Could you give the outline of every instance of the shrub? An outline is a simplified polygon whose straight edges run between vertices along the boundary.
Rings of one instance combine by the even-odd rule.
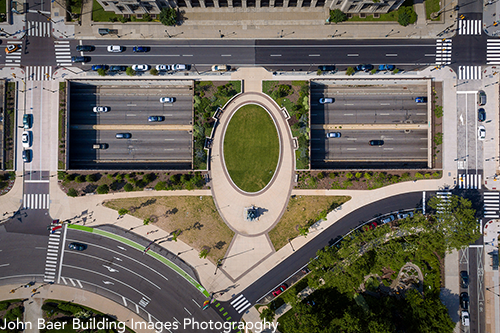
[[[103,68],[99,68],[97,71],[98,75],[102,76],[106,76],[107,72],[107,70]]]
[[[391,73],[395,74],[399,73],[400,70],[398,68],[394,69],[395,70]]]
[[[83,175],[78,175],[75,179],[76,182],[81,183],[85,182],[86,181],[86,177]]]
[[[398,23],[403,26],[407,26],[416,22],[417,20],[417,15],[414,10],[413,7],[400,7],[398,10]]]
[[[325,176],[323,172],[319,172],[317,175],[318,180],[319,179],[323,179]]]
[[[151,67],[150,74],[156,76],[159,74],[159,73],[157,69],[153,67],[152,69]]]
[[[333,172],[330,172],[329,175],[330,180],[331,179],[335,179],[337,177],[337,173]]]
[[[372,75],[376,73],[377,71],[377,69],[375,68],[370,71],[370,75]]]
[[[156,178],[155,174],[151,173],[147,173],[149,174],[145,174],[142,179],[144,183],[145,182],[147,184],[151,182]]]
[[[360,178],[364,175],[360,172],[357,172],[355,175],[355,177],[359,179]]]
[[[130,76],[135,76],[136,74],[135,70],[132,69],[132,67],[127,67],[126,70],[126,74]]]
[[[159,21],[163,24],[167,26],[172,26],[176,25],[177,21],[177,13],[175,9],[173,8],[163,8],[160,13],[159,17]]]
[[[72,197],[76,197],[78,196],[78,192],[73,188],[69,188],[67,194],[68,196]]]
[[[207,248],[203,248],[201,252],[200,250],[199,257],[201,259],[205,259],[207,256],[209,252],[209,249]]]
[[[86,179],[87,182],[93,182],[97,181],[97,176],[94,174],[90,174],[88,175],[87,175],[85,179]]]
[[[126,183],[124,186],[124,190],[127,192],[133,191],[133,185],[129,183]]]
[[[0,311],[6,310],[9,307],[10,303],[9,301],[3,301],[1,302],[0,303]]]
[[[65,181],[71,181],[75,180],[75,179],[77,175],[75,174],[66,174],[65,179]]]
[[[347,15],[344,13],[339,9],[335,9],[335,10],[330,11],[330,21],[336,23],[342,22],[347,20]]]
[[[58,171],[58,179],[60,180],[64,180],[66,178],[67,174],[66,172],[62,171]]]
[[[415,174],[415,178],[420,179],[422,179],[424,177],[421,173],[417,172]]]
[[[351,76],[355,74],[355,69],[352,67],[348,67],[346,70],[346,75]]]
[[[107,194],[109,192],[109,188],[108,185],[104,184],[99,186],[98,186],[96,190],[97,193],[100,194]]]
[[[319,69],[318,69],[316,74],[319,76],[322,75],[322,71]]]
[[[120,182],[123,181],[124,177],[124,175],[120,173],[119,172],[116,176],[116,180]]]
[[[439,132],[435,134],[434,140],[434,144],[437,146],[441,145],[443,142],[443,133]]]
[[[434,113],[437,118],[441,118],[443,115],[443,107],[438,105],[437,105],[434,110]]]
[[[346,174],[346,178],[349,179],[353,178],[353,174],[351,172],[347,172]]]
[[[166,188],[166,182],[162,181],[158,182],[155,186],[155,190],[158,191],[165,190]]]
[[[118,214],[121,215],[125,215],[130,211],[124,208],[122,208],[118,210]]]

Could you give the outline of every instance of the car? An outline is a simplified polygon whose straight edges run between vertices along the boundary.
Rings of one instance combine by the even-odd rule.
[[[211,68],[212,71],[215,72],[219,71],[222,72],[227,71],[229,70],[229,66],[225,65],[213,65]]]
[[[93,144],[93,145],[92,149],[96,149],[97,150],[102,149],[106,149],[110,146],[106,143],[99,143],[97,144]]]
[[[26,129],[30,129],[32,127],[33,121],[33,115],[31,114],[25,114],[23,117],[23,128]]]
[[[110,66],[109,69],[110,71],[115,72],[122,71],[126,71],[127,66],[118,66],[114,65],[116,66]]]
[[[162,64],[164,65],[156,65],[156,70],[161,71],[169,71],[171,68],[171,66],[169,65]]]
[[[370,64],[361,64],[355,67],[356,71],[363,71],[367,72],[373,70],[374,66]]]
[[[93,108],[93,112],[97,113],[104,112],[108,112],[109,110],[109,108],[105,106],[96,106]]]
[[[287,289],[287,285],[285,284],[283,284],[280,286],[272,292],[272,295],[275,296],[275,297],[279,295]]]
[[[478,111],[478,121],[480,122],[484,122],[486,119],[486,113],[484,109],[485,108],[479,108]]]
[[[395,68],[395,66],[394,65],[390,65],[384,64],[386,65],[379,65],[378,67],[378,71],[385,71],[385,70],[389,71],[393,71]]]
[[[189,69],[189,66],[184,64],[173,64],[172,66],[172,70],[180,71]]]
[[[22,154],[22,158],[25,163],[27,163],[31,162],[32,158],[32,150],[30,149],[25,149],[27,150],[23,150]]]
[[[380,219],[381,224],[384,224],[394,221],[395,219],[394,215],[390,215],[386,217]]]
[[[107,51],[110,52],[116,53],[118,52],[122,52],[123,50],[122,46],[116,45],[111,45],[107,46]]]
[[[404,219],[408,217],[412,218],[414,214],[412,213],[414,212],[410,212],[406,213],[398,213],[397,216],[398,219]]]
[[[32,143],[32,132],[30,131],[24,131],[22,134],[22,146],[25,148],[27,148],[31,147]]]
[[[140,52],[147,52],[149,51],[149,47],[141,46],[134,46],[133,48],[133,52],[139,53]]]
[[[322,71],[333,71],[337,68],[335,66],[331,65],[320,65],[322,66],[318,66],[318,69]]]
[[[460,295],[460,306],[461,306],[463,310],[468,310],[469,302],[469,296],[467,292],[462,292]]]
[[[480,140],[484,140],[486,136],[486,131],[484,126],[482,125],[478,127],[478,139]]]
[[[160,99],[160,103],[173,103],[175,102],[175,98],[173,97],[161,97]]]
[[[73,242],[68,245],[68,248],[72,250],[83,251],[87,248],[87,245],[85,244],[74,242]]]
[[[339,138],[341,137],[341,133],[339,132],[330,132],[326,134],[327,138]]]
[[[132,137],[133,136],[129,133],[118,133],[114,136],[118,139],[128,139]]]
[[[96,71],[100,69],[108,70],[109,67],[106,65],[92,65],[91,69],[94,71]]]
[[[416,97],[415,100],[416,103],[427,103],[427,97]]]
[[[468,327],[470,324],[469,314],[468,311],[462,311],[461,315],[462,323],[463,326]]]
[[[469,276],[467,271],[461,271],[460,273],[461,283],[461,287],[465,289],[466,288],[468,288],[469,282]]]
[[[149,116],[148,118],[148,122],[161,122],[165,120],[165,117],[163,116]]]
[[[95,47],[90,45],[77,45],[76,47],[76,51],[80,51],[81,52],[83,51],[90,52],[95,50]]]
[[[334,99],[332,98],[320,98],[319,101],[320,104],[327,104],[334,103]]]
[[[382,140],[371,140],[370,142],[369,140],[369,145],[372,146],[380,146],[384,145],[384,141]]]
[[[135,71],[145,71],[149,70],[150,66],[145,64],[134,64],[136,65],[132,65],[132,69]]]
[[[486,95],[484,91],[480,90],[479,92],[478,90],[478,103],[480,106],[484,106],[486,103]]]
[[[72,56],[71,58],[71,62],[76,63],[80,63],[89,62],[90,60],[90,58],[85,56]]]
[[[8,54],[12,53],[20,49],[19,45],[17,44],[10,44],[5,48],[5,52]]]

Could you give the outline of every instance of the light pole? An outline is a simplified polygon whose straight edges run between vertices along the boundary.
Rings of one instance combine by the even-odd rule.
[[[167,34],[168,38],[172,38],[172,37],[168,32],[166,28],[165,31]]]
[[[395,30],[393,29],[391,29],[391,31],[387,34],[384,36],[387,37]]]
[[[288,241],[291,246],[291,247],[293,251],[294,253],[295,251],[295,250],[290,240],[290,238],[288,238]]]

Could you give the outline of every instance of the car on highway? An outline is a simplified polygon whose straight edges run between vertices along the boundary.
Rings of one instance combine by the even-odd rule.
[[[416,97],[415,100],[416,103],[427,103],[427,97]]]
[[[12,53],[20,49],[19,45],[17,44],[10,44],[5,48],[5,52],[8,54]]]
[[[109,69],[110,71],[115,72],[122,71],[126,71],[127,66],[122,66],[116,65],[114,66],[110,66]]]
[[[98,144],[93,144],[93,145],[92,149],[96,149],[97,150],[102,149],[106,149],[110,146],[106,143],[96,143]]]
[[[410,212],[406,213],[398,213],[397,216],[398,219],[404,219],[408,217],[412,218],[414,214],[412,213],[414,212]]]
[[[486,131],[484,126],[482,125],[481,124],[478,128],[478,139],[480,140],[484,140],[486,136]]]
[[[287,285],[285,284],[283,284],[280,286],[272,292],[272,295],[275,296],[275,297],[279,295],[287,289]]]
[[[104,112],[108,112],[109,110],[109,108],[105,106],[96,106],[93,108],[93,112],[97,113]]]
[[[486,119],[486,113],[484,109],[485,108],[479,108],[478,111],[478,121],[480,122],[484,122]]]
[[[478,103],[480,106],[484,106],[486,103],[486,95],[484,91],[480,90],[479,92],[478,90]]]
[[[327,104],[334,103],[334,99],[332,98],[320,98],[319,101],[320,104]]]
[[[134,46],[133,48],[133,52],[139,53],[143,52],[147,52],[151,49],[149,47],[141,46]]]
[[[25,148],[27,148],[31,147],[32,143],[32,132],[30,131],[24,131],[22,134],[22,146]]]
[[[86,52],[90,52],[95,50],[95,47],[91,45],[77,45],[76,47],[76,51],[80,51],[81,52],[85,51]]]
[[[90,61],[90,57],[84,56],[72,56],[71,58],[71,62],[76,63],[81,63],[88,62]]]
[[[118,139],[128,139],[132,137],[133,136],[129,133],[118,133],[114,136]]]
[[[395,65],[390,65],[384,64],[386,65],[379,65],[378,67],[378,71],[385,71],[385,70],[389,71],[393,71],[395,69]]]
[[[369,145],[372,146],[380,146],[384,145],[384,141],[382,140],[371,140],[370,142],[369,140]]]
[[[225,65],[214,65],[211,67],[211,71],[215,72],[219,71],[220,72],[224,72],[229,70],[229,66]]]
[[[358,71],[363,71],[368,72],[372,70],[373,70],[374,66],[370,64],[361,64],[357,66],[356,66],[355,70]]]
[[[72,250],[83,251],[87,248],[87,245],[85,244],[80,243],[76,242],[73,242],[68,245],[68,248]]]
[[[175,98],[173,97],[161,97],[160,99],[160,103],[173,103],[175,102]]]
[[[123,51],[123,47],[118,45],[110,45],[108,46],[107,47],[107,51],[110,52],[114,53],[121,52]]]
[[[165,120],[165,117],[163,116],[149,116],[148,118],[148,122],[161,122]]]
[[[467,292],[462,292],[460,295],[460,306],[461,306],[463,310],[468,310],[469,302],[469,296]]]
[[[25,163],[28,163],[32,161],[32,150],[30,149],[24,149],[22,153],[22,158]]]
[[[461,287],[465,289],[466,288],[468,288],[469,282],[469,276],[467,271],[461,271],[460,274],[461,283]]]
[[[462,311],[461,314],[462,324],[464,327],[468,327],[470,324],[469,312],[467,311]]]
[[[103,64],[99,65],[92,65],[91,68],[93,71],[98,71],[100,69],[108,70],[110,68],[106,65],[102,65]]]
[[[183,64],[173,64],[172,66],[172,70],[178,71],[187,70],[189,69],[189,65]]]
[[[395,219],[394,215],[390,215],[380,219],[381,224],[384,224],[394,221]]]
[[[327,138],[339,138],[341,137],[341,133],[339,132],[330,132],[326,134]]]
[[[333,71],[337,68],[333,65],[320,65],[322,66],[318,66],[318,69],[322,71]]]
[[[135,64],[131,66],[134,71],[146,71],[150,69],[150,66],[145,64]]]
[[[156,70],[161,71],[167,71],[171,70],[171,66],[170,65],[162,64],[160,65],[156,65]]]
[[[30,129],[32,127],[33,123],[33,115],[31,114],[25,114],[23,117],[23,128],[26,129]]]

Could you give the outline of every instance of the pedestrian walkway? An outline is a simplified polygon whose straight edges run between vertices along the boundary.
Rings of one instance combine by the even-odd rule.
[[[500,202],[500,193],[495,191],[496,192],[488,192],[484,191],[483,196],[484,213],[483,215],[485,219],[499,218]]]
[[[482,70],[481,66],[460,66],[458,70],[458,79],[461,80],[482,80]]]
[[[49,233],[49,238],[47,250],[46,262],[45,269],[44,282],[55,282],[56,273],[58,268],[57,267],[59,254],[60,250],[61,234],[61,230],[57,230],[53,233]]]
[[[28,36],[33,37],[51,37],[51,22],[29,21],[27,21],[27,30],[26,32]]]
[[[437,191],[436,196],[441,199],[441,201],[438,205],[436,210],[438,214],[439,213],[443,213],[445,209],[446,210],[450,203],[451,196],[452,196],[451,192],[438,192]]]
[[[24,194],[23,197],[23,209],[49,209],[50,205],[50,195],[48,194]]]
[[[240,295],[230,302],[231,306],[239,313],[241,313],[247,309],[252,305],[245,297],[243,294],[240,294]]]
[[[55,54],[57,66],[70,66],[72,65],[71,60],[71,51],[69,41],[55,41]]]
[[[500,39],[488,39],[487,42],[487,64],[495,65],[496,64],[500,64]]]
[[[22,53],[22,41],[7,41],[7,45],[18,45],[19,49],[14,52],[6,54],[5,57],[6,65],[9,66],[15,66],[19,67],[20,65]]]
[[[437,40],[436,41],[436,64],[439,65],[446,65],[451,63],[452,45],[452,40],[450,39],[439,39]]]
[[[481,35],[482,33],[482,21],[480,20],[459,20],[458,23],[458,34],[461,35]]]
[[[482,187],[482,175],[480,174],[459,174],[458,177],[458,185],[459,189],[481,189]]]

